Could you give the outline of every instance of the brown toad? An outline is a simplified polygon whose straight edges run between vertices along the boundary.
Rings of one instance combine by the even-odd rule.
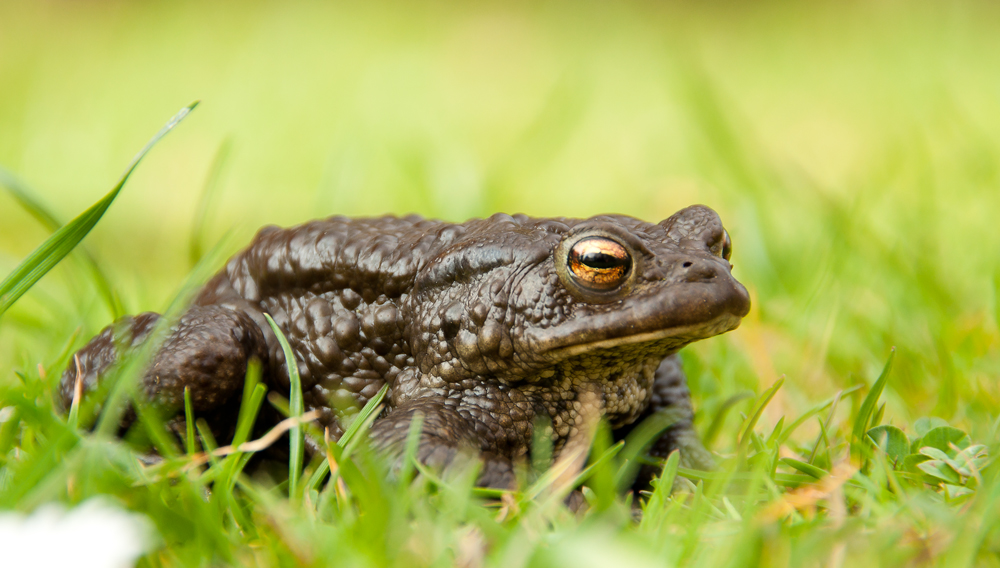
[[[675,352],[689,343],[735,329],[750,308],[747,290],[731,276],[729,237],[714,210],[694,205],[655,225],[617,214],[577,219],[498,215],[455,224],[415,217],[356,219],[335,217],[285,229],[266,227],[203,288],[192,306],[173,326],[142,379],[149,400],[175,414],[182,408],[184,387],[190,387],[197,414],[222,416],[239,403],[249,360],[260,360],[266,385],[287,395],[289,384],[283,353],[263,314],[270,313],[287,337],[298,361],[306,409],[321,410],[321,422],[339,436],[338,409],[361,406],[388,383],[387,410],[370,431],[375,444],[398,454],[416,412],[425,419],[417,457],[427,463],[446,466],[463,446],[477,449],[485,459],[480,484],[507,487],[513,482],[513,464],[529,454],[534,424],[547,416],[557,453],[578,424],[581,392],[596,392],[604,417],[618,433],[657,410],[672,409],[681,417],[654,445],[653,454],[663,456],[676,447],[690,464],[709,460],[693,429],[689,392]],[[78,353],[85,390],[93,390],[104,372],[119,358],[119,346],[142,343],[160,316],[150,313],[124,318],[104,330]],[[78,371],[73,363],[63,376],[61,395],[68,405]]]

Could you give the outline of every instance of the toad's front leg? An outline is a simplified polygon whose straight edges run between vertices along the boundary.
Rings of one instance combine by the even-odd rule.
[[[142,378],[142,390],[149,402],[163,410],[168,417],[184,407],[184,390],[189,388],[195,412],[212,411],[222,406],[241,390],[249,361],[255,358],[264,360],[267,352],[262,331],[245,312],[214,305],[192,307],[172,326],[164,342],[156,352]],[[136,316],[126,316],[106,328],[75,354],[62,378],[59,391],[64,407],[68,409],[74,397],[78,379],[84,392],[95,390],[120,360],[146,342],[161,316],[154,313],[146,313]],[[120,427],[128,428],[130,420],[127,415]]]

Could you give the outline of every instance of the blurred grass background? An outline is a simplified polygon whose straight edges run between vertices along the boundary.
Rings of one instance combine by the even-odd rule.
[[[735,273],[754,295],[754,310],[739,331],[686,349],[686,362],[702,415],[711,416],[726,398],[744,389],[760,390],[786,374],[786,383],[764,416],[768,423],[854,383],[873,381],[893,345],[899,351],[888,389],[886,420],[904,426],[918,416],[938,415],[982,438],[1000,403],[1000,337],[997,330],[1000,238],[1000,7],[987,2],[568,2],[232,2],[5,2],[0,7],[0,164],[18,175],[66,221],[108,191],[135,152],[177,109],[195,99],[204,101],[192,117],[153,151],[85,243],[108,273],[128,312],[163,309],[191,268],[188,251],[199,202],[221,147],[224,156],[202,243],[209,247],[232,228],[232,252],[264,224],[288,225],[323,216],[414,212],[456,221],[501,211],[547,216],[589,216],[613,211],[656,221],[693,202],[718,209],[734,239]],[[75,329],[83,327],[77,346],[112,319],[80,266],[65,261],[0,321],[0,380],[55,357]],[[7,194],[0,194],[0,272],[6,273],[47,235]]]

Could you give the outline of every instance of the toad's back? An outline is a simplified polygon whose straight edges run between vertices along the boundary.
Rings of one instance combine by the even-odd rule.
[[[225,270],[207,285],[196,301],[200,306],[228,302],[250,313],[264,333],[267,345],[270,378],[288,389],[284,354],[261,314],[268,313],[283,330],[296,356],[307,409],[320,409],[324,414],[324,422],[335,425],[332,408],[344,410],[363,405],[387,382],[391,384],[401,370],[414,364],[404,332],[405,323],[400,310],[421,265],[464,234],[467,227],[410,216],[357,219],[338,217],[311,222],[291,229],[267,227],[259,232],[250,246],[230,260]]]

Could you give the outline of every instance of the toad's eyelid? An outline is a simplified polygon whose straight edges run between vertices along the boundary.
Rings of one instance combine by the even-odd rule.
[[[582,259],[592,256],[605,256],[620,260],[629,260],[629,255],[626,249],[618,243],[609,239],[589,238],[580,241],[571,249],[571,254],[577,256]]]

